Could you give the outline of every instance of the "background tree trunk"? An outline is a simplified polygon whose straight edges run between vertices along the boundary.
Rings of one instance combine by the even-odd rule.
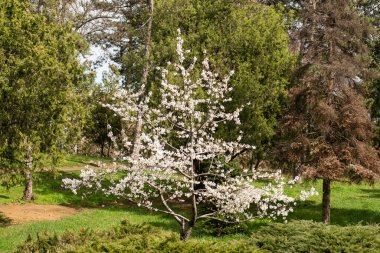
[[[154,0],[148,0],[149,4],[149,18],[147,26],[147,32],[145,41],[144,58],[144,64],[142,76],[140,89],[141,95],[140,99],[142,102],[146,93],[148,77],[150,65],[150,60],[149,62],[151,47],[151,41],[152,27],[154,7]],[[142,125],[143,125],[142,112],[140,111],[138,115],[137,121],[135,126],[133,146],[132,154],[132,158],[135,159],[138,157],[140,150],[141,137]]]
[[[106,156],[104,154],[104,148],[105,144],[106,143],[102,142],[100,152],[101,157],[102,157]]]
[[[33,164],[32,149],[30,146],[27,151],[26,157],[26,161],[25,180],[25,188],[23,194],[23,199],[29,201],[33,200],[34,199],[33,188],[33,178],[32,174]]]
[[[186,227],[185,223],[184,223],[181,228],[180,235],[180,240],[183,241],[187,241],[190,237],[192,233],[193,228],[194,227],[190,226],[186,229]]]
[[[331,191],[330,186],[330,182],[332,182],[328,179],[323,179],[323,197],[322,201],[323,209],[323,222],[326,224],[330,224],[330,193]]]

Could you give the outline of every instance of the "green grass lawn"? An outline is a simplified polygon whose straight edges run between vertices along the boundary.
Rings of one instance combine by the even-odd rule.
[[[331,184],[331,224],[340,225],[348,225],[362,223],[363,225],[370,224],[380,224],[380,183],[378,183],[373,186],[366,184],[347,184],[336,182]],[[290,215],[288,219],[302,219],[320,221],[321,219],[321,211],[322,207],[321,203],[322,193],[322,181],[319,181],[311,183],[305,183],[303,187],[307,187],[314,186],[319,193],[319,196],[314,196],[304,202],[299,202],[295,209],[295,212]],[[292,195],[299,190],[301,186],[298,186],[290,191]]]
[[[82,155],[75,155],[61,154],[57,164],[54,165],[54,167],[68,167],[81,166],[92,165],[96,165],[97,162],[101,162],[108,163],[112,162],[112,158],[106,157],[101,157]],[[41,167],[45,168],[52,167],[53,165],[48,155],[42,155],[37,165],[37,167]]]
[[[144,209],[132,206],[127,203],[123,203],[115,198],[110,199],[98,194],[84,199],[71,193],[70,191],[62,189],[61,184],[62,178],[75,176],[79,172],[61,172],[39,172],[35,174],[35,182],[36,204],[54,204],[65,205],[83,208],[84,211],[71,217],[56,221],[41,221],[0,227],[0,252],[11,252],[30,235],[34,238],[37,234],[46,233],[62,233],[66,230],[77,231],[88,228],[96,231],[108,229],[118,224],[124,219],[136,224],[146,223],[154,227],[161,228],[163,233],[178,232],[178,226],[170,217],[148,211]],[[356,185],[351,185],[340,183],[332,183],[331,223],[339,225],[361,224],[369,224],[380,223],[380,183],[373,186],[364,184]],[[302,187],[307,188],[314,186],[320,194],[311,198],[305,202],[298,202],[294,212],[289,216],[289,220],[300,220],[305,219],[319,221],[321,216],[321,180],[304,184],[287,190],[290,195],[297,195]],[[21,202],[23,186],[17,186],[8,191],[0,186],[0,204]],[[236,234],[217,238],[203,234],[200,230],[196,230],[192,240],[205,241],[224,241],[248,238],[249,234]],[[89,162],[95,158],[79,156],[67,156],[60,166],[75,166]],[[266,225],[269,221],[254,221],[249,224],[249,233],[255,232],[261,226]],[[2,218],[0,215],[0,223]]]

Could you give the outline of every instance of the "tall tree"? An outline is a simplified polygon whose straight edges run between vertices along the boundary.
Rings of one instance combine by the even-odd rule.
[[[242,124],[238,127],[228,124],[221,128],[220,135],[231,138],[238,136],[240,129],[245,132],[243,141],[257,146],[259,148],[255,151],[256,159],[264,153],[262,147],[270,143],[284,96],[289,79],[289,73],[293,65],[293,59],[288,47],[288,38],[283,16],[273,8],[245,0],[237,1],[228,0],[208,1],[191,0],[171,1],[159,1],[155,2],[152,36],[152,49],[150,62],[153,67],[162,65],[174,60],[173,56],[176,49],[176,43],[175,38],[179,27],[187,45],[192,45],[192,55],[202,59],[205,50],[211,54],[210,64],[217,67],[220,72],[225,74],[231,69],[236,70],[236,75],[232,77],[231,83],[234,87],[233,102],[228,104],[229,108],[236,108],[243,104],[252,103],[242,111]],[[126,86],[133,86],[140,81],[143,66],[142,55],[144,48],[143,37],[136,36],[128,42],[132,44],[120,51],[121,71],[125,77]],[[148,77],[148,84],[150,91],[158,90],[160,73],[152,69]],[[142,13],[133,20],[146,20],[146,14]]]
[[[125,55],[131,52],[135,53],[134,57],[126,60],[131,62],[131,67],[126,74],[123,67],[121,72],[124,76],[124,88],[131,89],[138,93],[141,101],[143,100],[149,90],[148,79],[151,63],[151,45],[153,17],[155,4],[154,0],[90,0],[86,1],[78,0],[72,1],[68,0],[64,0],[65,9],[60,13],[65,13],[66,17],[74,23],[74,28],[88,39],[90,43],[102,46],[104,48],[112,48],[115,53],[110,55],[113,60],[120,63],[126,59]],[[142,115],[139,115],[133,133],[134,139],[131,153],[138,157],[141,137]]]
[[[147,0],[147,4],[149,8],[149,12],[148,16],[147,25],[144,44],[143,59],[143,64],[142,75],[140,83],[140,87],[137,89],[140,94],[140,100],[142,104],[142,102],[149,91],[148,82],[148,77],[150,70],[150,58],[151,54],[152,34],[152,29],[154,9],[154,0]],[[142,110],[138,111],[138,116],[135,127],[134,132],[134,139],[133,144],[132,157],[136,159],[139,155],[140,151],[143,120]]]
[[[159,66],[173,60],[176,45],[175,40],[177,29],[181,29],[186,42],[194,48],[193,55],[201,58],[205,50],[212,54],[211,64],[217,66],[221,73],[225,73],[234,68],[238,73],[232,79],[234,102],[227,106],[238,108],[242,104],[251,103],[242,113],[242,125],[237,129],[232,125],[226,125],[221,133],[226,136],[237,136],[240,130],[245,131],[244,142],[256,145],[255,158],[259,161],[274,134],[278,115],[285,96],[285,91],[289,81],[289,73],[293,66],[293,58],[288,47],[287,27],[284,23],[284,16],[273,8],[259,4],[254,1],[238,0],[198,1],[200,0],[160,1],[136,0],[132,1],[87,1],[86,10],[77,19],[81,32],[92,31],[88,34],[88,38],[95,43],[115,49],[113,59],[122,65],[120,71],[123,76],[125,88],[145,94],[149,91],[154,91],[159,85],[159,72],[154,70],[154,66]],[[134,132],[137,133],[141,124],[137,124]],[[153,69],[146,75],[150,65]]]
[[[193,72],[197,72],[196,59],[186,65],[186,54],[182,49],[183,40],[178,37],[178,63],[168,64],[168,69],[162,69],[162,81],[159,92],[161,105],[158,109],[150,106],[151,92],[146,96],[142,107],[140,99],[135,93],[123,92],[119,94],[123,99],[121,103],[109,106],[126,121],[138,121],[136,111],[143,110],[143,129],[141,154],[136,157],[124,157],[131,165],[124,166],[104,167],[100,170],[86,170],[81,172],[80,179],[63,179],[64,185],[76,194],[84,190],[97,191],[131,200],[139,206],[169,215],[180,225],[180,238],[185,241],[189,239],[197,222],[203,219],[212,219],[238,222],[266,216],[270,218],[281,216],[285,218],[292,209],[291,205],[295,199],[285,195],[283,187],[287,184],[277,173],[270,174],[253,170],[245,170],[243,175],[236,175],[231,160],[232,150],[255,147],[239,143],[239,140],[230,142],[214,137],[219,125],[230,120],[238,125],[240,108],[234,111],[227,111],[223,104],[230,100],[227,95],[232,89],[229,85],[231,73],[223,77],[212,72],[207,58],[202,61],[203,68],[196,78]],[[274,182],[264,186],[257,187],[251,183],[258,178],[274,178]],[[198,166],[204,161],[208,162],[207,170],[199,173]],[[215,210],[199,210],[202,204],[215,205]],[[314,194],[314,190],[301,193],[302,198]],[[189,205],[178,205],[174,208],[173,203],[187,202]],[[182,212],[185,206],[190,206],[190,212]],[[291,180],[288,184],[293,184],[296,180]],[[158,206],[155,200],[162,202]],[[208,93],[205,98],[201,93]],[[205,187],[199,188],[200,183]]]
[[[1,168],[21,168],[25,178],[24,199],[29,200],[33,199],[33,180],[32,173],[37,159],[42,152],[52,153],[65,147],[69,139],[73,139],[76,133],[80,132],[81,114],[81,91],[86,80],[83,66],[79,63],[78,52],[76,48],[79,43],[79,38],[68,25],[52,23],[43,15],[29,11],[30,4],[14,0],[5,0],[0,3],[0,156]]]
[[[373,134],[373,125],[365,105],[365,100],[362,94],[369,61],[369,51],[365,42],[370,33],[370,27],[358,14],[348,0],[311,0],[304,2],[301,23],[302,27],[300,31],[301,49],[300,65],[297,72],[298,84],[290,90],[288,111],[282,122],[280,130],[284,138],[278,148],[278,155],[281,161],[286,161],[299,172],[309,178],[323,178],[323,222],[330,223],[330,181],[348,179],[353,182],[358,182],[362,180],[373,182],[379,173],[380,167],[378,153],[371,145]]]
[[[110,156],[110,152],[114,144],[112,139],[109,135],[111,130],[114,137],[121,138],[121,133],[122,123],[121,118],[108,108],[103,105],[105,104],[109,104],[116,101],[114,95],[121,89],[120,87],[119,76],[112,73],[103,76],[103,81],[102,85],[95,85],[91,92],[87,106],[90,107],[87,123],[84,129],[84,136],[94,144],[100,147],[100,156]],[[105,151],[107,148],[107,154]]]
[[[374,73],[374,77],[373,80],[369,86],[369,97],[368,99],[371,106],[371,111],[373,120],[377,123],[377,133],[375,143],[378,148],[380,147],[380,5],[378,1],[374,0],[356,0],[356,6],[363,15],[369,19],[369,20],[377,30],[377,32],[368,42],[368,43],[372,50],[371,58],[371,69]]]

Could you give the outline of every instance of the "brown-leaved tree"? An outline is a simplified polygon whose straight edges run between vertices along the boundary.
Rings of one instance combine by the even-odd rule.
[[[330,223],[330,181],[345,180],[352,182],[368,181],[373,182],[379,172],[379,160],[378,153],[371,145],[373,134],[373,125],[365,105],[365,100],[363,96],[364,85],[366,78],[369,55],[365,40],[371,38],[371,28],[354,10],[347,0],[308,0],[303,3],[303,14],[300,20],[300,39],[301,43],[299,68],[296,72],[297,84],[289,91],[289,102],[286,114],[282,121],[281,134],[282,138],[277,150],[278,158],[290,165],[299,173],[310,179],[323,179],[323,222]]]

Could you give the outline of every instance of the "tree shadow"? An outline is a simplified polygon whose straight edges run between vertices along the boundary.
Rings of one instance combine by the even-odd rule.
[[[119,202],[117,198],[108,196],[100,192],[92,194],[82,195],[85,192],[79,192],[76,196],[71,190],[63,188],[62,181],[65,178],[78,178],[78,172],[62,171],[42,171],[40,172],[36,172],[36,178],[34,186],[34,192],[36,196],[37,201],[40,199],[46,199],[50,202],[56,203],[61,205],[73,207],[78,208],[83,207],[81,208],[102,207],[116,204]]]
[[[70,190],[62,188],[62,179],[67,178],[74,178],[78,177],[78,172],[63,171],[55,172],[51,172],[44,171],[38,173],[35,191],[37,198],[49,199],[45,202],[53,202],[61,205],[79,208],[84,208],[105,209],[111,211],[119,211],[124,210],[137,216],[142,216],[142,220],[147,224],[153,227],[157,227],[163,230],[178,233],[179,231],[179,224],[169,215],[150,211],[144,208],[135,206],[129,202],[121,200],[115,197],[106,196],[102,193],[89,194],[84,198],[74,194]],[[368,224],[380,223],[380,211],[376,212],[371,210],[346,208],[331,208],[331,224],[346,226],[359,223]],[[294,208],[296,212],[289,214],[288,221],[295,220],[311,220],[320,222],[322,214],[322,205],[312,201],[301,202]],[[268,220],[256,220],[256,221],[248,223],[247,232],[243,234],[248,236],[269,223]],[[366,193],[373,198],[380,197],[380,190],[376,189],[362,189],[363,193]],[[206,233],[202,231],[202,227],[195,227],[194,236],[210,236]],[[283,222],[279,220],[275,222]],[[178,208],[183,209],[183,207]]]
[[[12,220],[7,217],[2,213],[0,211],[0,227],[5,227],[11,225],[12,221]]]
[[[367,195],[363,195],[363,197],[372,198],[380,198],[380,189],[376,189],[374,188],[372,189],[361,189],[362,192],[366,194]]]
[[[331,207],[331,224],[344,226],[362,224],[364,225],[369,224],[380,224],[380,212],[376,212],[371,210],[362,209],[342,208],[337,208]],[[322,221],[322,204],[317,204],[311,201],[305,201],[297,206],[294,213],[289,214],[288,219],[289,221],[294,220],[310,220],[318,222]]]
[[[80,159],[77,159],[73,157],[69,157],[65,159],[68,161],[73,162],[84,165],[91,165],[93,164],[87,161],[84,161]]]

